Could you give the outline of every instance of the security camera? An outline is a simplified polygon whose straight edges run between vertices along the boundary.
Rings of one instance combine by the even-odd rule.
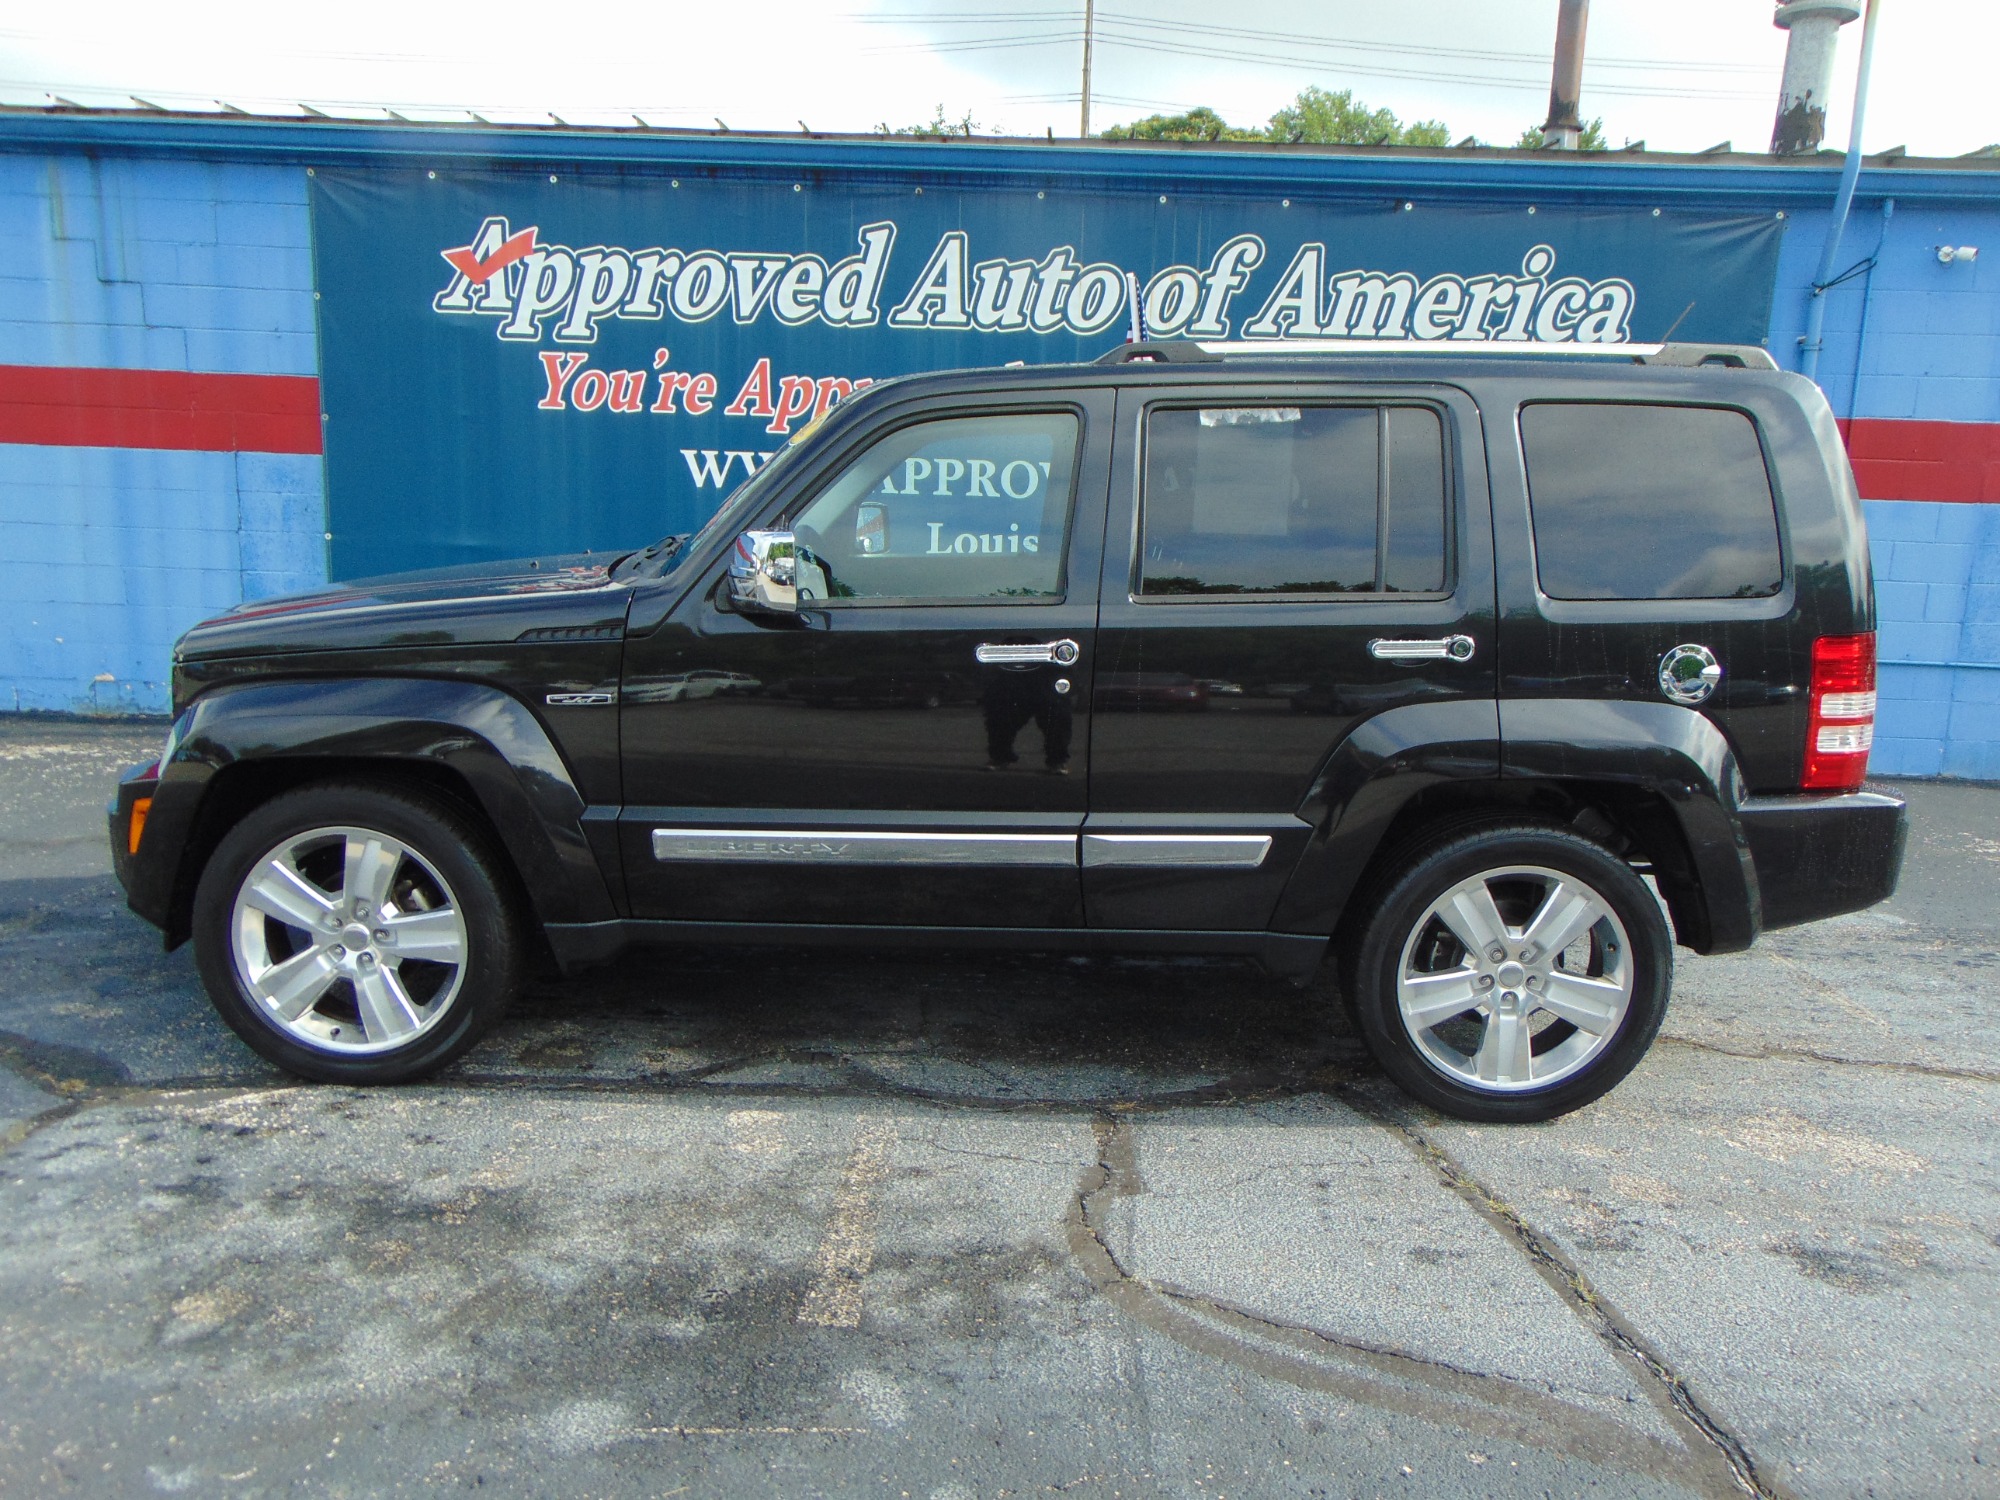
[[[1937,258],[1941,264],[1950,264],[1956,261],[1975,262],[1979,253],[1977,246],[1962,246],[1956,247],[1945,245],[1937,248]]]

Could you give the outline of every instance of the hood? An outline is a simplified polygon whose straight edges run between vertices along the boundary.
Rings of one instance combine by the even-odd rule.
[[[250,654],[514,642],[528,631],[621,629],[630,587],[611,578],[611,566],[624,554],[600,552],[536,557],[388,575],[247,603],[190,629],[175,646],[175,661]]]

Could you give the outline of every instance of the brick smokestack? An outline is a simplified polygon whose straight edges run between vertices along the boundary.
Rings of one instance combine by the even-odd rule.
[[[1578,150],[1581,132],[1579,104],[1589,0],[1561,0],[1556,37],[1548,118],[1543,127],[1543,146],[1567,150]]]

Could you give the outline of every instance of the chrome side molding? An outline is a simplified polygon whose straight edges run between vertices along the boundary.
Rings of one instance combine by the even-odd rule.
[[[655,828],[650,835],[654,857],[661,862],[735,862],[785,864],[1075,868],[1080,861],[1084,867],[1254,869],[1262,865],[1273,844],[1271,836],[1260,834],[1040,833],[941,833],[886,831]]]
[[[826,830],[818,831],[657,828],[652,831],[653,856],[660,861],[739,862],[786,864],[1017,867],[1075,867],[1076,834],[934,833]]]
[[[1082,863],[1085,868],[1117,867],[1251,869],[1261,866],[1273,843],[1269,835],[1108,834],[1086,833],[1082,837]]]

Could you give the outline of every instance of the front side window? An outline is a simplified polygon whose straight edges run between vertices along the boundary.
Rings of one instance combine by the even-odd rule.
[[[1146,424],[1138,592],[1140,598],[1230,595],[1304,596],[1391,592],[1437,592],[1445,589],[1447,492],[1441,420],[1432,409],[1416,407],[1317,407],[1274,405],[1155,409]]]
[[[1652,600],[1768,597],[1782,588],[1783,571],[1772,487],[1755,426],[1742,411],[1687,406],[1599,403],[1538,403],[1522,407],[1520,419],[1541,591],[1560,600]]]
[[[874,444],[797,513],[791,524],[798,546],[813,557],[802,561],[801,582],[830,603],[944,602],[978,600],[1051,601],[1061,599],[1080,425],[1072,412],[959,417],[923,422],[898,430]],[[811,579],[807,567],[816,564],[824,580]]]

